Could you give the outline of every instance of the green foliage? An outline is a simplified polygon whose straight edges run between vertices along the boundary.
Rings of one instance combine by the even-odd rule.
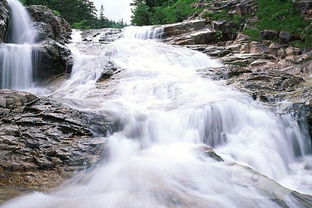
[[[133,11],[132,22],[136,24],[137,25],[148,25],[150,23],[150,19],[152,15],[152,14],[149,7],[143,2],[139,2],[135,5],[135,9],[133,9]]]
[[[199,1],[197,0],[157,0],[159,1],[153,0],[135,0],[133,4],[133,10],[132,23],[139,26],[144,25],[160,24],[164,24],[178,22],[185,20],[187,17],[195,12],[195,9],[191,7],[192,3]]]
[[[75,29],[91,29],[91,27],[87,20],[84,20],[78,23],[75,23],[71,26]]]
[[[95,28],[93,29],[109,27],[120,28],[125,26],[125,23],[123,21],[117,22],[108,20],[104,15],[104,9],[105,8],[101,7],[100,17],[97,17],[96,12],[96,8],[91,0],[22,0],[20,1],[26,5],[43,5],[48,7],[52,10],[55,15],[61,15],[71,24],[73,28],[82,29],[88,29]]]
[[[300,36],[302,40],[293,41],[291,44],[298,47],[305,48],[312,48],[312,29],[307,29],[312,21],[307,21],[302,18],[300,12],[293,4],[291,0],[257,0],[258,4],[258,14],[257,12],[258,21],[254,24],[253,28],[245,28],[244,33],[250,36],[254,40],[259,40],[260,31],[267,30],[286,31],[294,35]]]
[[[246,28],[244,28],[243,33],[249,36],[252,40],[257,41],[261,40],[260,39],[259,34],[260,34],[260,30],[256,28],[252,28],[248,27]]]

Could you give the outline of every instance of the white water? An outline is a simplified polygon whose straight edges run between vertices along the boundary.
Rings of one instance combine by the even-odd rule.
[[[11,15],[10,19],[8,32],[7,37],[7,42],[10,44],[0,44],[0,73],[1,77],[0,82],[0,88],[19,89],[27,89],[31,87],[33,79],[33,74],[32,53],[31,44],[33,44],[36,36],[36,33],[29,15],[26,10],[21,3],[17,0],[8,0],[9,5],[11,10]]]
[[[54,91],[53,96],[77,108],[93,111],[107,110],[118,114],[124,126],[123,130],[114,134],[107,138],[110,157],[91,172],[80,175],[54,193],[48,194],[37,193],[14,200],[1,208],[124,208],[193,208],[270,207],[281,207],[272,201],[268,193],[261,191],[258,186],[266,186],[255,177],[230,164],[232,161],[247,165],[289,187],[303,191],[311,191],[311,172],[303,168],[309,162],[307,154],[311,151],[309,140],[301,135],[298,125],[289,117],[282,119],[249,98],[227,87],[222,83],[203,78],[196,71],[207,67],[217,67],[221,65],[203,54],[179,47],[169,46],[153,40],[136,39],[137,35],[127,31],[125,37],[108,45],[101,45],[97,43],[81,43],[77,30],[74,34],[74,43],[70,45],[74,52],[76,60],[71,78]],[[96,82],[105,66],[109,66],[109,60],[123,70],[102,89],[96,87]],[[227,162],[219,163],[203,155],[202,149],[204,143],[212,146]],[[289,207],[301,207],[291,197],[286,202]],[[268,192],[278,191],[276,187],[269,185]],[[294,152],[305,157],[296,158]]]

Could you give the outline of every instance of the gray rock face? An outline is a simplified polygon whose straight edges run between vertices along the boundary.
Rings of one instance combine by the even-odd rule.
[[[50,171],[46,179],[43,178],[41,182],[48,181],[55,183],[49,179],[49,175],[58,175],[71,174],[75,171],[85,168],[97,162],[102,157],[103,151],[103,146],[107,140],[93,138],[94,133],[105,137],[109,133],[114,131],[116,127],[115,122],[110,115],[106,114],[98,115],[80,112],[69,108],[55,101],[45,98],[39,98],[32,94],[24,92],[5,90],[0,90],[0,179],[5,181],[14,174],[30,172],[34,172],[33,176],[25,177],[29,181],[25,183],[31,187],[33,180],[38,180],[37,175],[43,171]],[[21,181],[25,180],[24,176],[21,176]],[[19,185],[18,179],[15,185]]]
[[[28,10],[34,22],[34,25],[38,33],[37,38],[37,44],[33,48],[34,77],[34,81],[40,84],[44,84],[54,80],[56,78],[70,73],[72,68],[73,63],[73,59],[70,50],[64,45],[69,42],[69,40],[71,33],[71,29],[69,24],[65,19],[58,15],[53,13],[48,7],[38,5],[28,6]]]
[[[2,43],[4,42],[8,24],[9,16],[9,9],[8,4],[6,0],[1,0],[0,3],[0,43]]]
[[[57,14],[53,13],[53,11],[48,8],[44,6],[38,5],[33,5],[28,7],[28,10],[33,19],[34,23],[35,21],[35,26],[38,32],[38,41],[40,41],[44,40],[48,38],[53,39],[61,43],[66,43],[70,37],[71,32],[71,28],[68,22],[63,18]]]
[[[71,53],[67,47],[54,40],[50,39],[46,39],[46,40],[37,45],[33,47],[34,72],[34,81],[40,84],[49,82],[60,76],[70,74],[73,64],[73,59]]]

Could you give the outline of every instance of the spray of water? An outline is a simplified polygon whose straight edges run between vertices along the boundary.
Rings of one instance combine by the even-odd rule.
[[[69,80],[64,83],[51,94],[57,99],[70,100],[69,104],[77,108],[94,111],[108,110],[119,116],[123,127],[121,131],[115,133],[107,138],[110,155],[105,162],[89,172],[76,177],[70,183],[51,194],[37,193],[11,201],[1,208],[85,208],[89,207],[98,208],[191,208],[281,207],[302,207],[291,195],[281,196],[288,191],[267,178],[245,168],[237,163],[249,166],[263,174],[290,187],[303,191],[311,190],[311,171],[305,170],[302,161],[306,164],[311,145],[308,138],[303,136],[296,122],[290,117],[280,118],[246,96],[218,82],[202,77],[197,73],[198,69],[221,66],[221,64],[201,53],[178,47],[166,45],[155,40],[140,37],[142,28],[131,28],[126,30],[123,38],[108,45],[101,45],[97,43],[80,43],[78,31],[74,32],[76,42],[70,45],[74,52],[76,59],[73,72]],[[123,70],[110,83],[114,90],[96,88],[96,81],[100,77],[101,67],[106,66],[110,61]],[[210,145],[222,156],[225,162],[218,162],[204,154],[205,145]],[[285,200],[282,206],[276,198]],[[299,176],[302,182],[295,184]]]

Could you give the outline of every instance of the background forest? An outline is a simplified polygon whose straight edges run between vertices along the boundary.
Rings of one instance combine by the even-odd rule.
[[[121,28],[125,26],[125,24],[122,20],[118,22],[110,20],[106,18],[104,13],[105,9],[102,5],[99,15],[97,15],[97,11],[92,1],[88,0],[20,0],[26,5],[44,5],[48,7],[53,10],[56,14],[60,14],[71,24],[73,28],[80,29],[84,29],[115,28]]]

